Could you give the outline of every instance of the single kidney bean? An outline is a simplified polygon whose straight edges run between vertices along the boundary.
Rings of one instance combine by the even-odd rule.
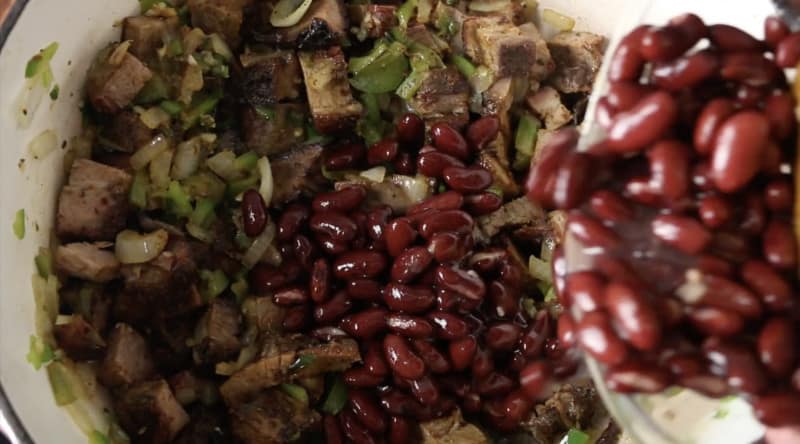
[[[472,270],[464,270],[459,268],[441,265],[436,268],[435,284],[440,288],[457,293],[468,299],[479,300],[483,299],[486,293],[485,284],[477,273]]]
[[[308,220],[310,213],[308,207],[298,203],[292,203],[285,208],[281,213],[277,222],[277,232],[276,236],[279,241],[287,241],[293,239],[300,229]]]
[[[628,354],[628,350],[624,342],[615,335],[608,315],[600,311],[596,311],[585,314],[578,324],[576,330],[578,342],[582,348],[598,360],[609,365],[616,365],[624,361]]]
[[[384,381],[384,376],[371,373],[363,366],[353,366],[343,372],[342,376],[345,384],[351,387],[366,388],[376,387]]]
[[[316,306],[313,313],[315,321],[319,324],[327,324],[335,321],[339,319],[350,310],[352,303],[346,290],[339,290],[331,299]]]
[[[539,357],[543,352],[546,339],[550,337],[552,332],[552,328],[549,313],[543,310],[538,312],[532,322],[528,327],[524,334],[520,339],[519,348],[525,358],[531,359]]]
[[[738,283],[720,276],[710,275],[705,275],[703,278],[706,290],[700,298],[699,303],[733,311],[747,318],[758,319],[761,315],[763,310],[758,297],[746,288]]]
[[[390,388],[384,392],[380,393],[380,401],[381,405],[389,414],[397,416],[409,416],[414,417],[418,409],[425,409],[425,407],[410,396],[394,388]]]
[[[769,92],[765,87],[753,86],[745,83],[741,83],[735,87],[735,98],[736,104],[742,108],[757,108],[767,96]]]
[[[794,200],[792,184],[787,180],[783,179],[774,179],[768,183],[764,190],[764,201],[767,207],[772,211],[783,211],[788,210],[792,207]]]
[[[367,164],[371,166],[381,165],[382,164],[392,162],[398,154],[399,146],[397,140],[388,138],[377,142],[368,148],[366,154]]]
[[[254,189],[248,189],[242,196],[241,208],[243,221],[243,228],[246,235],[250,237],[256,237],[265,229],[268,218],[267,209],[263,199],[258,191]]]
[[[441,290],[437,290],[436,302],[436,306],[439,310],[446,311],[455,311],[461,306],[462,298],[459,294],[445,290],[439,289]]]
[[[385,317],[387,314],[387,309],[377,308],[368,308],[351,315],[343,319],[340,325],[343,330],[353,337],[359,339],[367,339],[373,337],[387,329]]]
[[[591,271],[582,271],[569,274],[566,278],[566,285],[565,290],[571,305],[575,305],[580,311],[585,313],[594,311],[603,306],[605,285],[605,279],[596,273]]]
[[[382,410],[376,401],[373,399],[371,394],[363,390],[350,390],[348,393],[348,401],[350,406],[361,424],[373,433],[382,433],[387,429],[386,419]]]
[[[666,359],[666,365],[669,370],[674,376],[679,377],[699,375],[705,371],[706,365],[702,357],[696,354],[686,353],[675,353]]]
[[[753,406],[755,417],[763,424],[770,427],[779,427],[794,426],[800,423],[800,395],[796,392],[781,392],[773,394],[761,396],[757,398],[753,401]]]
[[[320,258],[315,261],[312,268],[309,285],[309,291],[311,299],[316,303],[320,303],[325,302],[328,298],[330,293],[331,279],[331,269],[326,259]]]
[[[414,339],[412,342],[412,346],[420,358],[424,361],[426,366],[432,373],[441,374],[449,373],[453,368],[445,355],[437,349],[434,344],[424,339]],[[455,369],[459,371],[464,369]]]
[[[662,336],[661,327],[658,315],[648,303],[643,295],[626,285],[612,281],[605,289],[605,302],[608,310],[616,324],[625,334],[627,341],[635,348],[646,351],[652,350],[659,345]]]
[[[367,234],[374,240],[382,240],[385,227],[387,225],[389,217],[392,215],[392,208],[386,205],[382,205],[374,209],[367,213],[365,224]]]
[[[434,151],[421,152],[417,159],[417,168],[420,173],[428,177],[437,178],[442,177],[443,172],[446,168],[453,167],[464,167],[464,163],[457,158],[448,154],[434,150]]]
[[[449,343],[448,349],[449,349],[450,362],[452,362],[452,369],[456,371],[461,371],[467,369],[472,365],[474,357],[478,348],[475,338],[471,336],[469,336],[455,340]]]
[[[790,34],[790,30],[788,26],[781,18],[775,16],[771,16],[766,18],[764,25],[765,42],[773,49],[777,47],[781,40]]]
[[[412,176],[417,174],[415,158],[407,151],[400,152],[392,163],[396,173],[408,176]]]
[[[687,217],[667,214],[655,217],[651,223],[651,228],[653,235],[665,243],[685,253],[693,255],[699,253],[708,246],[711,240],[711,235],[706,228],[695,219]]]
[[[316,195],[312,201],[312,207],[314,211],[319,212],[332,211],[346,213],[356,208],[362,203],[366,196],[366,189],[360,185],[351,185],[336,191],[327,192]]]
[[[396,124],[398,140],[402,143],[411,147],[416,147],[421,146],[424,140],[425,132],[425,128],[424,121],[417,115],[410,113],[405,113]]]
[[[312,268],[314,259],[319,255],[318,247],[306,236],[299,234],[294,239],[292,247],[293,247],[293,254],[303,269],[308,270]]]
[[[554,175],[566,154],[572,151],[577,146],[578,134],[576,130],[570,128],[560,130],[549,139],[545,145],[538,161],[533,163],[529,174],[525,184],[526,191],[529,198],[537,202],[550,203],[551,196],[548,190],[548,184],[552,182]]]
[[[657,393],[662,391],[668,387],[671,382],[671,377],[670,372],[654,364],[640,361],[628,361],[611,368],[605,373],[605,381],[609,388],[617,392],[626,393],[638,392],[639,393]]]
[[[717,399],[731,394],[731,388],[723,378],[707,374],[701,374],[682,377],[678,380],[678,385],[691,389],[708,397]]]
[[[667,200],[676,200],[686,196],[690,186],[690,155],[689,148],[681,142],[674,140],[658,141],[647,153],[650,169],[649,187]]]
[[[347,251],[349,247],[347,241],[338,241],[333,239],[329,236],[321,233],[317,233],[315,237],[318,244],[324,252],[330,255],[337,255]]]
[[[576,341],[575,332],[575,322],[572,316],[568,313],[562,313],[557,322],[557,337],[561,345],[567,348],[572,348]]]
[[[738,52],[736,53],[728,53],[723,55],[719,74],[723,79],[738,82],[756,87],[762,87],[770,85],[778,79],[781,73],[778,67],[771,61],[759,53],[749,52]]]
[[[589,189],[591,184],[589,179],[591,176],[590,171],[592,167],[592,160],[590,156],[585,153],[572,152],[567,154],[564,159],[554,178],[553,190],[551,194],[554,206],[560,209],[571,209],[578,205]]]
[[[343,280],[350,280],[360,278],[368,278],[373,277],[381,273],[386,267],[387,261],[384,255],[378,252],[366,250],[355,250],[346,252],[337,257],[333,264],[333,272],[336,277]]]
[[[376,440],[372,436],[368,430],[362,425],[357,416],[353,411],[352,408],[344,408],[339,415],[340,422],[343,431],[349,441],[355,444],[375,444]]]
[[[712,373],[718,376],[724,376],[729,386],[749,394],[759,395],[767,388],[767,377],[763,368],[754,352],[745,345],[741,345],[712,338],[704,343],[703,348],[706,358],[711,364],[710,369]]]
[[[781,311],[789,309],[793,303],[793,299],[792,290],[788,282],[777,272],[765,262],[758,260],[749,260],[741,266],[740,273],[743,280],[760,298],[762,302],[770,309],[774,311]]]
[[[408,419],[398,416],[392,416],[390,419],[388,438],[388,444],[406,444],[410,442],[416,442],[417,438],[416,439],[412,424]]]
[[[628,180],[624,185],[625,194],[628,199],[646,206],[656,206],[661,203],[661,199],[659,195],[655,190],[651,188],[650,179],[642,177],[635,177]]]
[[[474,355],[472,362],[472,376],[476,378],[482,378],[487,376],[494,371],[495,366],[493,356],[491,352],[488,348],[478,347]]]
[[[513,379],[506,375],[497,371],[495,371],[477,381],[476,391],[483,396],[497,396],[506,394],[515,388],[517,383]]]
[[[599,190],[592,193],[590,200],[590,207],[595,216],[603,220],[611,222],[621,222],[629,220],[633,217],[634,212],[630,204],[618,194],[609,190]]]
[[[724,24],[716,24],[708,26],[709,36],[712,43],[717,47],[728,52],[750,51],[761,52],[764,48],[762,42],[754,38],[754,37],[738,28]]]
[[[757,347],[761,362],[773,377],[786,377],[790,375],[794,369],[797,362],[797,341],[794,324],[790,319],[783,317],[774,317],[765,323],[758,336]]]
[[[251,288],[257,293],[272,292],[279,288],[284,286],[289,283],[287,276],[274,267],[264,263],[257,263],[249,273],[249,279]]]
[[[688,37],[689,41],[696,42],[699,40],[708,36],[708,29],[702,19],[696,15],[691,13],[686,13],[676,16],[669,20],[669,24],[676,27]]]
[[[791,226],[787,223],[777,220],[771,220],[764,231],[762,240],[763,254],[766,261],[774,267],[785,270],[790,270],[795,268],[797,263],[797,253],[796,242]]]
[[[507,285],[500,281],[493,281],[489,286],[488,292],[490,301],[494,309],[494,315],[503,319],[510,319],[517,315],[519,311],[519,294],[516,288]]]
[[[480,118],[469,125],[466,132],[466,138],[467,140],[473,148],[478,150],[482,149],[497,136],[500,126],[500,121],[495,115],[488,115]]]
[[[431,263],[433,259],[433,255],[425,247],[417,246],[407,249],[397,257],[391,267],[390,272],[391,279],[396,282],[403,283],[409,283],[418,277]]]
[[[369,279],[357,279],[347,282],[347,288],[348,294],[354,299],[375,302],[380,301],[381,299],[383,289],[382,284],[377,281]]]
[[[298,286],[291,286],[289,287],[285,287],[275,292],[273,296],[273,299],[276,304],[284,306],[289,306],[308,303],[309,298],[309,293],[305,288]]]
[[[355,238],[357,233],[358,227],[354,221],[343,214],[335,212],[324,212],[322,213],[315,213],[311,218],[309,224],[310,229],[316,233],[322,235],[329,237],[333,242],[344,243],[349,242]]]
[[[531,401],[538,399],[541,394],[543,389],[548,382],[552,374],[552,369],[548,362],[540,360],[526,365],[519,374],[519,384]]]
[[[402,218],[398,218],[388,223],[384,229],[384,239],[386,243],[387,251],[391,256],[395,257],[402,253],[411,243],[416,237],[417,233],[411,225],[408,219]]]
[[[355,142],[346,142],[340,145],[326,149],[327,154],[324,159],[324,165],[329,170],[337,170],[352,169],[356,167],[364,157],[365,152],[365,148],[363,144]]]
[[[702,222],[709,228],[719,228],[728,222],[732,218],[733,209],[729,201],[722,197],[717,195],[708,195],[701,198],[698,203],[698,214]]]
[[[496,272],[499,268],[501,263],[508,261],[508,254],[505,249],[497,247],[490,247],[488,249],[474,253],[469,259],[469,266],[483,275],[487,275]]]
[[[503,401],[503,405],[502,409],[503,415],[512,429],[517,427],[517,424],[529,415],[533,404],[530,398],[524,390],[518,389],[508,394]]]
[[[565,229],[584,245],[584,247],[597,247],[611,249],[618,245],[620,241],[619,237],[611,230],[589,216],[583,215],[577,213],[573,213],[569,215]]]
[[[651,27],[647,25],[640,25],[622,39],[610,61],[608,76],[610,81],[637,81],[641,73],[645,62],[640,52],[640,43],[643,35],[649,31]]]
[[[719,57],[716,53],[706,50],[678,58],[669,62],[658,63],[654,65],[652,72],[652,80],[655,84],[664,89],[675,92],[688,88],[691,88],[712,77],[718,72],[720,61]]]
[[[602,129],[607,130],[617,112],[609,102],[608,97],[602,97],[597,102],[595,110],[595,121]],[[598,146],[599,147],[605,148],[605,144],[601,142]]]
[[[438,311],[433,311],[427,315],[428,319],[435,325],[435,329],[438,337],[447,340],[454,340],[462,338],[468,335],[470,331],[468,324],[460,316],[450,313]]]
[[[479,216],[491,213],[499,209],[503,203],[503,198],[499,195],[493,192],[484,192],[471,195],[465,197],[465,209],[474,216]]]
[[[421,403],[425,405],[434,405],[440,400],[440,391],[438,385],[427,375],[424,376],[418,379],[410,381],[410,387],[412,395]]]
[[[511,322],[500,322],[490,326],[484,334],[487,346],[494,350],[503,351],[511,351],[517,343],[522,331],[521,327]]]
[[[311,322],[311,314],[308,305],[296,305],[287,309],[286,313],[282,322],[283,330],[287,332],[298,332],[304,330]]]
[[[468,160],[470,154],[470,149],[464,137],[455,129],[445,123],[437,123],[432,126],[430,131],[433,142],[436,148],[440,151],[453,156],[464,161]]]
[[[343,433],[340,427],[339,421],[335,416],[331,415],[325,415],[323,419],[323,432],[325,435],[325,444],[345,444]]]
[[[419,232],[421,236],[428,240],[430,240],[434,234],[441,232],[447,231],[459,233],[471,233],[473,226],[473,220],[471,216],[465,212],[460,210],[448,210],[428,215],[421,219],[419,226]]]
[[[622,81],[618,82],[612,82],[609,87],[606,97],[605,97],[616,112],[628,110],[634,106],[644,97],[654,91],[652,87],[647,85],[643,85],[632,81]]]
[[[732,336],[741,331],[744,326],[744,318],[739,314],[734,311],[713,307],[699,307],[689,310],[688,316],[694,326],[700,331],[709,335],[722,336]]]
[[[797,121],[794,112],[796,104],[794,99],[791,94],[784,92],[783,93],[770,95],[766,98],[764,106],[766,116],[770,123],[771,133],[778,141],[783,141],[792,135],[797,125]]]
[[[448,210],[457,210],[461,208],[464,202],[464,198],[463,195],[455,191],[450,190],[439,194],[434,195],[410,207],[406,214],[409,216],[424,214],[429,210],[445,211]]]
[[[387,362],[394,373],[400,377],[413,380],[422,377],[425,371],[425,364],[411,349],[405,339],[400,336],[390,333],[385,336],[384,341],[384,351]]]
[[[364,368],[370,373],[377,376],[384,376],[388,374],[389,370],[384,356],[382,344],[380,341],[371,341],[366,344],[366,348],[363,355]]]
[[[435,302],[435,296],[432,290],[423,286],[412,286],[396,283],[390,283],[385,288],[383,294],[383,298],[386,305],[393,311],[400,311],[410,313],[423,313],[433,306]]]
[[[781,173],[782,161],[783,163],[781,149],[778,144],[771,141],[768,144],[762,160],[762,166],[761,170],[771,176],[779,175]]]
[[[650,61],[668,61],[678,57],[694,45],[695,41],[690,40],[690,36],[676,26],[667,25],[660,27],[652,27],[643,33],[639,48],[639,52],[644,59]]]
[[[492,175],[485,169],[479,166],[463,167],[452,166],[445,168],[442,172],[442,176],[446,184],[457,191],[463,193],[475,193],[483,191],[492,184]]]
[[[795,68],[800,58],[800,33],[796,32],[787,36],[780,41],[775,49],[775,62],[779,67],[786,68]]]
[[[468,234],[460,234],[449,232],[441,232],[432,236],[427,247],[428,251],[432,254],[436,261],[441,263],[456,262],[464,258],[471,250],[474,243],[472,235]]]
[[[395,333],[403,335],[410,338],[429,338],[433,333],[433,326],[425,319],[420,317],[408,315],[400,313],[386,315],[386,322],[389,329]]]
[[[617,114],[607,132],[607,143],[610,148],[618,152],[625,152],[638,151],[663,137],[678,117],[678,108],[676,100],[666,92],[659,91],[651,94],[642,99],[630,110]]]

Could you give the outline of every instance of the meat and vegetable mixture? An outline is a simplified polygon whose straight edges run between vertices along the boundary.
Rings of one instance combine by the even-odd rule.
[[[536,2],[509,0],[409,0],[405,3],[328,0],[198,0],[142,1],[142,14],[121,20],[121,38],[98,53],[87,74],[83,132],[67,155],[68,178],[58,197],[55,229],[58,245],[37,257],[41,337],[32,339],[31,361],[46,366],[58,403],[80,411],[84,396],[108,400],[103,430],[81,423],[94,442],[187,443],[391,442],[482,443],[497,439],[531,443],[616,441],[620,431],[610,423],[593,386],[579,380],[553,388],[549,382],[573,376],[580,356],[561,345],[556,333],[561,308],[552,285],[550,262],[564,223],[562,212],[547,212],[523,196],[523,178],[545,142],[562,126],[579,124],[606,43],[602,36],[572,30],[572,20],[551,10],[537,11]]]

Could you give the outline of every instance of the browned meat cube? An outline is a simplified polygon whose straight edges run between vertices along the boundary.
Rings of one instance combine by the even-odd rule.
[[[529,431],[538,442],[557,442],[561,435],[570,428],[585,429],[592,423],[596,416],[605,416],[606,412],[601,400],[595,388],[589,385],[582,385],[564,384],[543,403],[536,406],[529,418],[523,421],[522,425],[525,430]]]
[[[171,17],[157,17],[140,15],[138,16],[127,17],[123,22],[122,41],[131,40],[131,46],[129,52],[141,60],[149,61],[157,56],[157,50],[164,45],[165,41],[168,37],[180,37],[177,35],[180,25],[180,21],[177,16]]]
[[[200,395],[201,387],[201,382],[191,370],[184,370],[170,377],[168,381],[176,399],[180,404],[185,406],[198,400]]]
[[[228,422],[228,415],[223,406],[211,406],[213,407],[203,406],[193,409],[190,413],[191,418],[189,423],[180,433],[174,442],[177,444],[217,444],[234,442]]]
[[[520,192],[519,187],[509,169],[500,162],[496,156],[487,150],[479,152],[477,163],[481,166],[486,169],[492,174],[493,182],[493,186],[498,187],[502,192],[504,196],[516,196]],[[497,148],[505,150],[504,136],[501,133],[493,143],[497,144],[501,144],[504,146]]]
[[[274,183],[273,202],[279,204],[288,202],[303,194],[309,195],[319,191],[327,184],[327,180],[321,175],[321,159],[323,148],[319,145],[306,145],[281,154],[270,160]]]
[[[361,4],[357,5],[348,5],[348,11],[351,22],[359,24],[358,30],[356,32],[357,37],[362,40],[368,38],[380,38],[392,28],[398,24],[395,12],[398,6],[386,4]]]
[[[553,88],[549,86],[543,86],[542,88],[526,97],[527,104],[533,110],[537,117],[543,121],[546,128],[550,130],[559,129],[571,121],[572,117],[572,113],[562,104],[560,94]]]
[[[280,389],[269,389],[250,402],[232,407],[230,411],[233,434],[245,444],[283,444],[295,442],[307,442],[302,439],[305,432],[321,420],[319,414],[298,400],[293,398]]]
[[[71,358],[78,361],[82,361],[97,360],[103,357],[105,351],[106,343],[94,327],[90,324],[80,315],[72,315],[68,323],[58,324],[54,326],[53,333],[60,348]]]
[[[548,80],[558,91],[566,93],[590,92],[601,64],[606,43],[606,39],[602,36],[586,32],[561,32],[554,37],[547,43],[555,63],[555,70]]]
[[[94,108],[102,112],[115,113],[127,106],[134,98],[152,76],[151,71],[138,58],[131,54],[121,46],[113,45],[98,53],[87,74],[86,88],[87,94]]]
[[[189,416],[173,395],[166,381],[161,379],[157,380],[139,383],[123,391],[115,401],[115,412],[119,419],[120,424],[128,434],[132,443],[153,444],[164,444],[172,441],[189,421]]]
[[[514,83],[523,80],[507,77],[496,81],[482,94],[483,100],[483,108],[481,114],[486,115],[493,115],[498,117],[500,124],[500,130],[496,138],[484,147],[481,154],[485,153],[490,155],[502,167],[502,171],[495,168],[489,168],[495,178],[495,184],[501,187],[504,193],[515,195],[518,191],[518,186],[508,170],[510,165],[509,161],[508,150],[512,136],[511,132],[510,111],[514,97],[513,91]],[[495,163],[487,160],[483,163],[491,164]]]
[[[456,409],[448,416],[424,422],[420,424],[423,444],[488,444],[490,441],[482,431],[474,425],[464,420],[459,409]]]
[[[531,38],[525,35],[510,21],[502,17],[493,16],[485,17],[468,17],[463,24],[462,36],[465,52],[475,62],[489,67],[498,79],[510,76],[525,78],[531,73],[531,61],[535,59],[535,43]]]
[[[539,225],[548,230],[547,216],[543,209],[537,206],[525,197],[520,197],[503,205],[501,208],[494,212],[478,218],[477,223],[486,236],[493,237],[504,229],[511,228],[515,228],[528,225]]]
[[[228,300],[216,299],[209,307],[205,314],[197,324],[195,335],[196,342],[193,352],[195,362],[199,364],[205,363],[212,364],[232,358],[237,354],[241,347],[241,343],[238,337],[241,325],[241,315],[238,307]]]
[[[337,46],[326,50],[320,50],[300,53],[300,62],[303,73],[309,105],[317,130],[324,134],[340,132],[352,127],[360,116],[362,112],[362,105],[354,99],[351,91],[347,73],[347,62],[341,49]]]
[[[287,28],[277,28],[273,29],[275,43],[304,50],[324,49],[338,44],[348,31],[348,17],[343,0],[314,0],[303,18],[296,24]]]
[[[260,333],[279,333],[282,328],[282,322],[285,315],[285,309],[280,306],[275,304],[271,296],[260,296],[262,297],[249,298],[245,300],[242,307],[242,311],[249,325],[255,325]]]
[[[383,182],[377,182],[364,178],[354,178],[349,180],[337,182],[335,186],[338,190],[356,184],[364,186],[368,192],[364,204],[369,208],[375,208],[386,205],[392,208],[395,214],[405,213],[408,208],[433,194],[434,185],[429,181],[414,177],[396,174],[385,176]]]
[[[457,128],[461,128],[467,124],[469,119],[469,84],[455,68],[449,67],[429,71],[414,96],[408,103],[412,110],[430,124],[440,121],[444,121]]]
[[[304,140],[305,133],[303,128],[306,112],[305,106],[293,104],[277,104],[268,108],[269,114],[265,115],[248,106],[243,109],[241,122],[244,141],[248,149],[255,151],[262,155],[273,155],[282,153],[301,144]]]
[[[241,58],[243,69],[235,79],[235,86],[239,94],[245,102],[253,106],[268,106],[280,102],[297,99],[300,95],[301,81],[301,74],[298,59],[294,51],[278,50],[268,53],[245,53]]]
[[[104,145],[109,145],[113,150],[128,153],[134,152],[152,140],[154,136],[154,132],[144,124],[140,118],[139,114],[133,111],[124,110],[114,115],[109,126],[103,129]]]
[[[89,281],[102,283],[110,281],[119,276],[120,264],[113,252],[99,248],[96,244],[79,242],[58,246],[55,255],[55,263],[57,268],[68,275]]]
[[[56,219],[56,233],[62,239],[112,240],[125,226],[128,208],[128,195],[132,179],[131,175],[122,170],[86,159],[78,159],[73,163],[67,184],[62,188],[59,198]]]
[[[423,24],[417,23],[408,26],[406,30],[406,37],[409,41],[418,43],[426,47],[439,52],[448,52],[450,49],[446,42],[440,38],[428,27]]]
[[[187,3],[191,16],[192,25],[200,28],[205,32],[209,34],[216,33],[223,37],[230,46],[238,46],[240,38],[239,34],[243,19],[243,9],[246,2],[243,0],[188,0]]]
[[[555,65],[548,47],[547,43],[541,35],[539,31],[533,23],[526,23],[519,26],[520,31],[534,42],[535,50],[535,58],[532,64],[530,75],[531,89],[538,89],[540,83],[548,77],[555,69]]]
[[[231,376],[220,388],[221,393],[225,401],[229,406],[238,404],[252,394],[281,383],[330,372],[342,371],[361,359],[356,342],[350,339],[343,339],[304,348],[298,351],[291,350],[262,358],[248,365]]]
[[[108,349],[100,370],[99,375],[101,382],[108,387],[114,387],[133,384],[146,379],[153,375],[155,368],[149,348],[144,338],[135,330],[126,324],[118,323],[111,332],[108,341]]]

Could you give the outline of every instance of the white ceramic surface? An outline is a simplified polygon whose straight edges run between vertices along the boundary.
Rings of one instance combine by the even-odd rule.
[[[60,144],[77,133],[80,122],[79,104],[82,96],[81,89],[86,69],[96,51],[111,41],[119,38],[119,28],[113,24],[138,10],[138,3],[134,0],[30,0],[0,53],[0,382],[17,414],[36,443],[85,443],[86,439],[64,411],[56,407],[44,371],[35,372],[25,358],[29,336],[34,330],[34,304],[30,278],[34,271],[33,258],[38,248],[48,243],[57,191],[63,179],[62,158],[64,151],[60,149],[42,160],[34,160],[26,148],[30,140],[46,129],[55,129]],[[60,98],[53,102],[46,98],[36,114],[30,129],[17,129],[13,105],[24,83],[23,73],[26,61],[41,48],[54,41],[59,42],[60,47],[52,62],[55,80],[61,87]],[[578,28],[610,35],[616,23],[641,8],[641,0],[542,0],[541,6],[550,7],[577,19]],[[712,17],[739,24],[759,35],[761,23],[766,13],[766,0],[703,0],[657,1],[669,12],[702,10]],[[14,237],[11,227],[15,212],[23,207],[27,214],[25,239],[19,240]]]

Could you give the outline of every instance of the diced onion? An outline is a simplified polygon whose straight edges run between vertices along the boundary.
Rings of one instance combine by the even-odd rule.
[[[531,255],[528,263],[530,275],[537,280],[544,282],[549,284],[552,283],[552,277],[550,269],[550,263]]]
[[[158,135],[147,144],[139,149],[131,156],[130,161],[131,166],[135,171],[143,168],[162,152],[168,148],[168,142],[162,135]]]
[[[383,182],[386,174],[386,168],[383,166],[377,166],[372,168],[371,168],[361,172],[360,176],[374,182]]]
[[[542,20],[546,23],[552,26],[560,31],[570,31],[574,28],[575,24],[575,20],[572,18],[564,15],[553,10],[549,8],[544,8],[541,13]]]
[[[695,269],[690,269],[686,271],[684,283],[676,289],[675,293],[682,300],[688,304],[697,304],[707,291],[707,287],[703,282],[702,277],[702,273]]]
[[[482,65],[477,67],[475,72],[473,76],[468,80],[475,92],[482,93],[490,88],[494,81],[494,77],[492,71],[487,67]]]
[[[39,76],[27,79],[23,88],[16,101],[15,107],[18,127],[22,129],[26,129],[30,126],[32,119],[43,99],[48,92],[46,87],[43,84]]]
[[[258,159],[257,166],[261,179],[259,190],[260,195],[263,199],[266,206],[269,207],[273,196],[274,184],[273,177],[269,160],[266,156],[265,156]]]
[[[56,149],[58,145],[57,136],[54,130],[48,129],[38,135],[29,143],[28,147],[34,158],[41,159],[45,157]]]
[[[269,247],[273,243],[276,231],[275,224],[271,222],[269,222],[262,233],[254,239],[252,243],[242,257],[242,263],[247,269],[251,268],[262,259]]]
[[[177,146],[171,173],[172,178],[179,180],[185,179],[193,174],[199,169],[202,158],[205,153],[205,148],[207,144],[213,143],[216,139],[216,135],[211,133],[204,133],[181,143]]]
[[[178,101],[188,105],[192,103],[192,97],[194,93],[201,90],[204,85],[202,67],[194,60],[193,56],[190,55],[181,80]]]
[[[153,232],[143,234],[130,230],[124,230],[117,234],[115,246],[115,254],[118,260],[124,264],[135,264],[147,262],[157,257],[165,248],[169,238],[167,231],[159,229]]]
[[[235,180],[241,177],[241,173],[235,165],[236,155],[231,151],[222,151],[207,159],[206,164],[215,174],[227,181]]]
[[[472,11],[481,12],[497,12],[507,8],[509,4],[509,0],[473,0],[469,2],[468,9]]]
[[[185,34],[183,38],[183,46],[185,54],[191,54],[195,52],[197,48],[201,46],[205,42],[206,36],[203,31],[199,28],[192,28],[192,30]]]
[[[52,340],[52,333],[53,325],[57,317],[59,308],[58,283],[58,278],[54,275],[50,275],[47,279],[40,277],[37,272],[32,278],[32,284],[36,308],[36,312],[35,321],[37,334],[46,341]]]
[[[108,61],[111,65],[118,65],[122,62],[130,47],[132,42],[131,40],[126,40],[117,45],[114,49],[109,56]]]
[[[232,52],[226,42],[218,34],[214,33],[209,36],[209,41],[212,51],[217,54],[221,56],[226,60],[231,60],[234,56]]]
[[[271,25],[275,27],[289,27],[295,25],[301,20],[312,4],[312,0],[279,0],[274,6],[270,18]]]
[[[389,177],[391,182],[401,187],[411,202],[419,202],[430,196],[430,186],[426,177],[419,175],[413,177],[395,174]]]
[[[166,189],[169,185],[171,181],[170,176],[170,171],[174,154],[173,150],[164,150],[150,162],[149,168],[150,182],[157,189]]]
[[[158,106],[154,106],[147,109],[136,109],[139,114],[139,117],[143,124],[150,129],[155,129],[169,124],[171,117],[165,110]]]

